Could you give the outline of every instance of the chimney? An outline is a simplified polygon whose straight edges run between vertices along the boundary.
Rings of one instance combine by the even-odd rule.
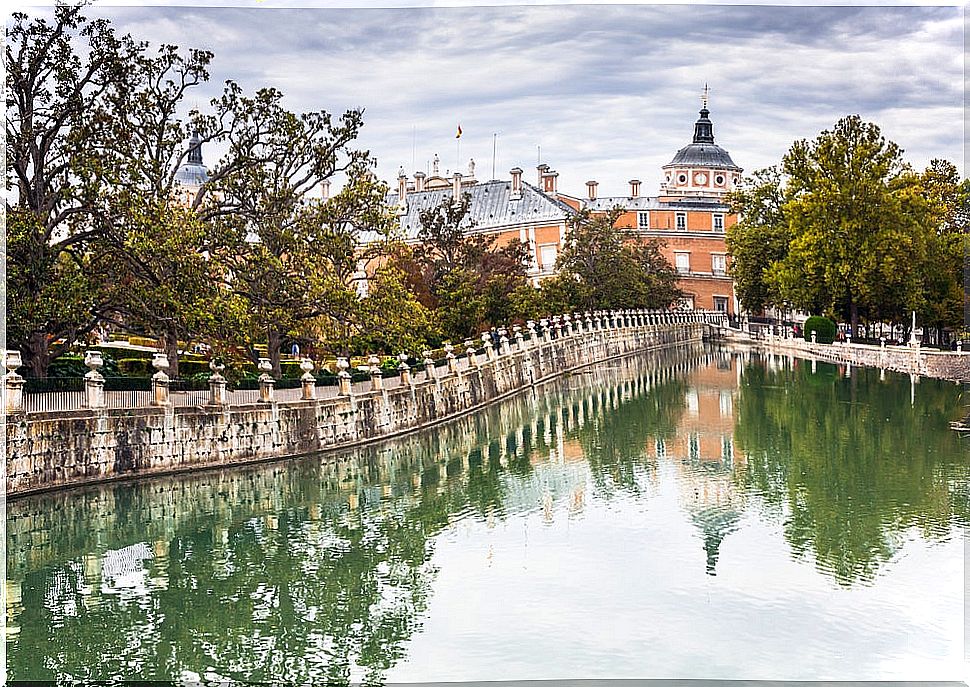
[[[641,181],[637,179],[633,179],[629,181],[630,187],[630,198],[638,198],[640,193],[640,187]]]
[[[541,177],[543,191],[548,194],[556,195],[557,191],[557,182],[558,172],[553,171],[546,171],[542,173],[542,179]],[[546,166],[547,170],[548,170],[548,166]]]
[[[453,197],[455,204],[459,203],[461,199],[461,186],[462,174],[459,172],[454,172],[453,179]]]
[[[537,185],[541,188],[543,185],[543,181],[546,174],[549,170],[549,165],[544,163],[537,166]]]
[[[321,190],[321,196],[322,200],[327,201],[330,196],[330,187],[331,183],[329,179],[326,179],[321,182],[320,186]]]
[[[598,182],[591,180],[586,182],[588,193],[588,200],[592,201],[596,200]]]
[[[424,192],[424,187],[426,175],[424,172],[415,172],[414,179],[415,177],[415,192]]]
[[[522,196],[522,178],[523,169],[516,167],[510,170],[511,180],[511,187],[510,200],[519,200]]]
[[[407,208],[407,176],[403,166],[399,169],[398,182],[399,210],[402,214],[406,212]]]

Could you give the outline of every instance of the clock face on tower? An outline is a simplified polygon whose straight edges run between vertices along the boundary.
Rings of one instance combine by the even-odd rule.
[[[706,184],[707,180],[707,175],[703,173],[699,173],[694,175],[694,183],[697,185],[702,185]]]

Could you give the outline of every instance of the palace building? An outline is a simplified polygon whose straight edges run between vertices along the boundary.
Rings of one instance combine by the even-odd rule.
[[[716,144],[705,96],[691,143],[677,151],[670,163],[663,167],[664,176],[659,195],[655,197],[641,196],[641,181],[631,179],[628,195],[599,197],[597,181],[587,181],[587,198],[562,198],[575,209],[586,208],[604,214],[617,207],[623,210],[615,226],[627,228],[632,238],[659,238],[665,242],[663,253],[680,274],[679,286],[688,294],[681,307],[737,313],[738,307],[731,278],[728,274],[729,260],[724,236],[726,229],[737,222],[723,198],[739,182],[742,169],[736,165],[727,151]]]
[[[455,172],[449,176],[442,176],[439,171],[439,162],[436,155],[430,176],[418,171],[410,180],[403,168],[399,171],[397,191],[388,194],[387,202],[390,207],[397,208],[403,240],[408,243],[419,243],[420,214],[467,193],[470,197],[469,211],[465,218],[467,234],[484,233],[495,235],[500,246],[517,239],[530,248],[531,260],[528,275],[535,286],[543,278],[554,274],[555,263],[566,234],[568,218],[574,214],[574,210],[558,198],[556,186],[557,173],[544,166],[539,167],[540,188],[524,181],[522,168],[510,169],[508,180],[478,181],[475,177],[475,163],[470,161],[467,175]]]

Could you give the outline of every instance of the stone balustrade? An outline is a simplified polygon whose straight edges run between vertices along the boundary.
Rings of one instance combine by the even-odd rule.
[[[471,339],[463,343],[469,364],[460,366],[450,343],[445,346],[447,365],[436,369],[429,351],[423,352],[426,374],[416,380],[405,353],[400,354],[400,384],[391,388],[384,386],[377,356],[368,359],[371,381],[369,390],[354,392],[346,359],[338,360],[339,394],[333,398],[316,398],[312,381],[313,362],[303,360],[303,397],[285,402],[275,398],[271,361],[260,359],[259,395],[256,403],[229,404],[222,364],[212,360],[208,405],[174,407],[169,398],[168,360],[160,353],[153,362],[152,406],[137,408],[105,408],[101,354],[91,349],[86,357],[85,409],[23,414],[23,379],[15,371],[22,364],[17,352],[6,352],[4,381],[8,416],[7,493],[11,495],[113,479],[259,461],[352,446],[414,431],[477,409],[573,370],[609,359],[700,342],[707,326],[721,324],[722,315],[696,312],[681,314],[676,322],[660,323],[659,312],[634,311],[573,314],[544,319],[499,335],[498,351],[487,334],[481,338],[485,356],[478,355]]]

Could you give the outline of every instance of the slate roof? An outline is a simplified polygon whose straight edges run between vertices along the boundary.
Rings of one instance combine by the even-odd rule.
[[[671,162],[663,168],[678,166],[696,166],[726,169],[734,171],[741,171],[741,168],[734,163],[729,153],[718,145],[703,143],[691,143],[678,151]]]
[[[472,197],[466,219],[472,232],[488,231],[535,223],[557,223],[575,214],[571,207],[547,195],[534,186],[523,181],[521,199],[511,200],[511,181],[493,180],[461,188],[463,193],[467,192]],[[453,198],[452,188],[416,192],[408,192],[407,197],[407,213],[400,216],[404,240],[415,241],[421,228],[419,216],[422,211],[439,206],[444,200]],[[387,195],[386,202],[392,209],[398,205],[398,193],[394,192]],[[374,240],[377,236],[365,236],[361,238],[365,242]]]

